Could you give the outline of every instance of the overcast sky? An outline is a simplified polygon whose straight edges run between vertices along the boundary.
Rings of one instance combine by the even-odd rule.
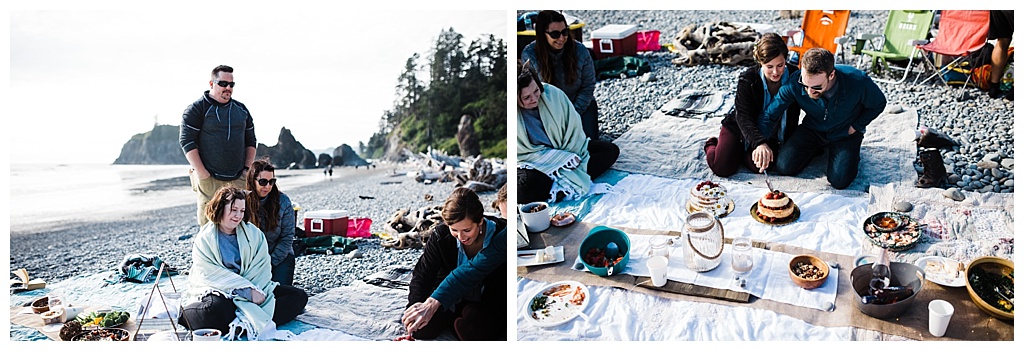
[[[186,10],[25,11],[12,9],[10,19],[10,118],[20,120],[17,130],[10,130],[11,163],[111,163],[116,159],[123,144],[134,134],[152,130],[153,123],[179,125],[183,110],[208,89],[209,73],[219,63],[233,66],[236,85],[233,97],[247,106],[252,113],[258,142],[274,146],[282,126],[290,129],[297,140],[314,152],[346,143],[355,148],[377,131],[379,118],[394,103],[396,82],[407,58],[418,52],[425,58],[441,30],[450,27],[470,41],[489,34],[505,38],[507,11],[396,11],[324,10],[293,7],[271,10],[196,11],[192,6]]]

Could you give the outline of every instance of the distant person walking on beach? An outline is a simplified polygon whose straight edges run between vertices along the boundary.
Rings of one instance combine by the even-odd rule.
[[[205,210],[211,222],[201,227],[194,239],[192,249],[192,265],[189,270],[189,287],[184,298],[184,307],[179,322],[194,329],[211,328],[218,329],[225,335],[236,327],[244,329],[249,340],[271,340],[279,334],[276,328],[291,321],[302,312],[308,301],[308,295],[299,288],[281,285],[271,279],[271,260],[265,235],[259,228],[249,222],[251,214],[246,207],[246,193],[241,189],[229,186],[220,189],[215,193]]]
[[[813,158],[823,151],[827,151],[827,166],[825,171],[828,182],[836,189],[846,189],[857,176],[861,145],[867,125],[875,119],[885,108],[887,101],[885,96],[875,83],[863,72],[854,67],[834,64],[833,53],[821,48],[815,48],[807,51],[801,59],[801,70],[790,77],[766,112],[774,120],[768,125],[776,125],[791,104],[797,103],[806,115],[788,140],[782,144],[777,160],[777,173],[784,175],[794,175],[804,170]]]
[[[593,60],[586,46],[573,38],[570,32],[566,17],[557,11],[545,10],[538,13],[535,26],[535,41],[524,47],[521,57],[524,62],[530,62],[534,69],[539,72],[542,81],[556,86],[566,94],[581,120],[584,133],[588,137],[595,140],[599,137],[598,108],[594,93],[596,86],[596,72]]]
[[[271,258],[272,272],[272,280],[287,286],[292,286],[295,267],[295,257],[292,245],[295,237],[296,216],[290,198],[278,189],[276,185],[275,169],[266,158],[254,161],[247,175],[247,206],[253,214],[253,223],[265,234]]]
[[[443,221],[429,231],[430,237],[414,269],[409,288],[408,306],[401,319],[409,334],[416,339],[433,339],[446,330],[453,329],[459,340],[506,340],[506,297],[506,219],[484,216],[483,205],[476,194],[467,188],[456,188],[446,200],[441,213]]]
[[[245,176],[256,155],[256,141],[252,117],[244,104],[232,99],[233,88],[235,84],[233,77],[233,68],[221,64],[213,69],[209,89],[201,97],[185,109],[180,129],[179,142],[191,167],[190,176],[193,190],[197,193],[197,220],[201,227],[208,221],[203,214],[206,204],[217,190],[223,186],[230,185],[240,188],[245,188]]]
[[[766,170],[773,164],[781,143],[792,134],[798,124],[800,109],[798,105],[793,105],[787,110],[784,118],[777,121],[783,125],[767,125],[771,121],[764,111],[777,96],[782,86],[789,82],[791,74],[798,71],[797,65],[786,63],[787,45],[779,35],[774,33],[766,33],[755,42],[754,58],[760,65],[748,69],[739,75],[736,91],[735,109],[723,119],[719,137],[712,137],[704,145],[707,163],[714,174],[723,177],[734,175],[742,163],[749,171],[758,172]],[[769,133],[772,129],[780,132]]]
[[[576,199],[591,192],[592,180],[610,169],[619,156],[619,149],[614,143],[589,138],[585,135],[576,111],[568,97],[557,87],[541,82],[536,71],[521,61],[517,65],[518,76],[517,81],[517,159],[519,164],[517,171],[517,203],[527,203],[537,201],[559,202],[565,198]]]

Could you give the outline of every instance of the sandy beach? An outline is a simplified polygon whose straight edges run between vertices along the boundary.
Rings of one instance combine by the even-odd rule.
[[[173,268],[186,269],[190,266],[191,238],[199,229],[195,219],[195,198],[185,177],[171,177],[150,182],[132,195],[131,202],[147,204],[112,214],[95,213],[76,219],[63,218],[16,224],[12,219],[10,245],[10,264],[12,269],[25,268],[34,276],[54,283],[81,274],[90,274],[114,269],[127,254],[141,253],[156,254]],[[378,165],[372,169],[336,168],[333,177],[326,177],[321,170],[283,170],[279,172],[279,188],[302,207],[298,217],[311,210],[338,209],[346,210],[354,217],[367,217],[373,220],[371,233],[383,232],[387,218],[400,208],[416,209],[430,205],[441,205],[456,183],[421,184],[404,174],[415,169],[412,164]],[[298,257],[294,284],[313,295],[334,287],[345,285],[391,264],[415,264],[422,250],[394,250],[381,247],[379,238],[355,240],[364,257],[351,259],[340,255],[311,255]],[[481,194],[481,199],[488,208],[496,192]]]

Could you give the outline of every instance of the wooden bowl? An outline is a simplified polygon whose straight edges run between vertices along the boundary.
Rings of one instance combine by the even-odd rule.
[[[822,260],[812,255],[797,255],[789,263],[789,274],[794,283],[804,289],[814,289],[819,287],[824,284],[829,274],[830,267]],[[814,278],[805,278],[800,276],[798,272],[798,267],[804,264],[809,264],[824,273],[820,277]]]
[[[980,273],[985,274],[992,274],[1004,277],[1012,277],[1014,266],[1013,262],[1002,258],[989,256],[978,258],[972,261],[966,268],[967,282],[966,286],[971,300],[980,308],[987,313],[999,319],[1010,320],[1014,320],[1014,314],[1011,312],[1007,312],[994,306],[992,300],[998,299],[996,294],[982,290],[979,281],[972,282],[971,277]],[[1011,281],[1010,286],[1013,286],[1012,282],[1013,278],[1009,278]]]
[[[48,298],[47,296],[43,296],[32,301],[31,305],[32,309],[35,314],[40,314],[49,311]]]

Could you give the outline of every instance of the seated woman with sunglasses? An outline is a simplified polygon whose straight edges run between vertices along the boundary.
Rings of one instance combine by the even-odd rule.
[[[430,237],[414,269],[410,284],[407,309],[400,320],[414,339],[434,339],[446,330],[452,329],[460,340],[505,340],[506,330],[506,221],[501,218],[484,216],[483,205],[476,194],[467,188],[456,188],[445,202],[441,214],[443,222],[435,226],[430,232]]]
[[[520,61],[517,66],[518,75],[517,80],[517,159],[518,163],[517,176],[518,191],[517,202],[522,204],[537,201],[560,202],[563,198],[576,199],[591,192],[592,180],[607,171],[618,158],[619,148],[612,143],[589,138],[584,135],[577,113],[568,97],[557,87],[541,82],[536,72],[527,64]]]
[[[775,157],[783,140],[789,137],[797,127],[800,110],[799,105],[792,105],[786,112],[786,117],[780,121],[781,125],[769,125],[769,119],[764,112],[770,104],[776,98],[781,87],[789,82],[790,75],[798,70],[797,66],[786,62],[787,45],[779,35],[774,33],[767,33],[755,42],[754,58],[760,64],[746,70],[739,76],[736,90],[735,109],[723,119],[719,137],[712,137],[704,145],[707,163],[714,174],[725,178],[734,174],[742,163],[752,172],[766,171],[774,163]]]
[[[245,331],[246,338],[253,340],[287,339],[294,335],[286,331],[278,332],[277,326],[290,322],[303,310],[309,298],[304,291],[294,287],[281,285],[271,279],[271,260],[266,239],[262,231],[249,221],[251,216],[246,205],[246,193],[241,189],[227,186],[219,189],[205,207],[205,214],[209,221],[194,238],[192,249],[192,264],[189,270],[189,287],[184,298],[185,305],[178,323],[194,329],[212,328],[220,330],[224,335],[237,336],[237,331]]]
[[[589,51],[584,45],[572,38],[565,16],[553,10],[545,10],[538,13],[535,26],[536,38],[534,42],[527,45],[520,56],[524,62],[530,62],[534,70],[540,72],[541,81],[554,85],[564,92],[568,97],[582,122],[583,131],[587,137],[595,140],[599,137],[598,108],[594,94],[596,83],[596,75],[594,63]]]
[[[266,158],[254,161],[247,176],[247,185],[249,192],[247,196],[247,204],[254,214],[253,223],[262,230],[266,237],[272,264],[272,280],[286,286],[292,286],[295,267],[295,257],[292,244],[295,237],[295,229],[296,221],[295,212],[288,196],[281,192],[276,185],[275,169]]]

